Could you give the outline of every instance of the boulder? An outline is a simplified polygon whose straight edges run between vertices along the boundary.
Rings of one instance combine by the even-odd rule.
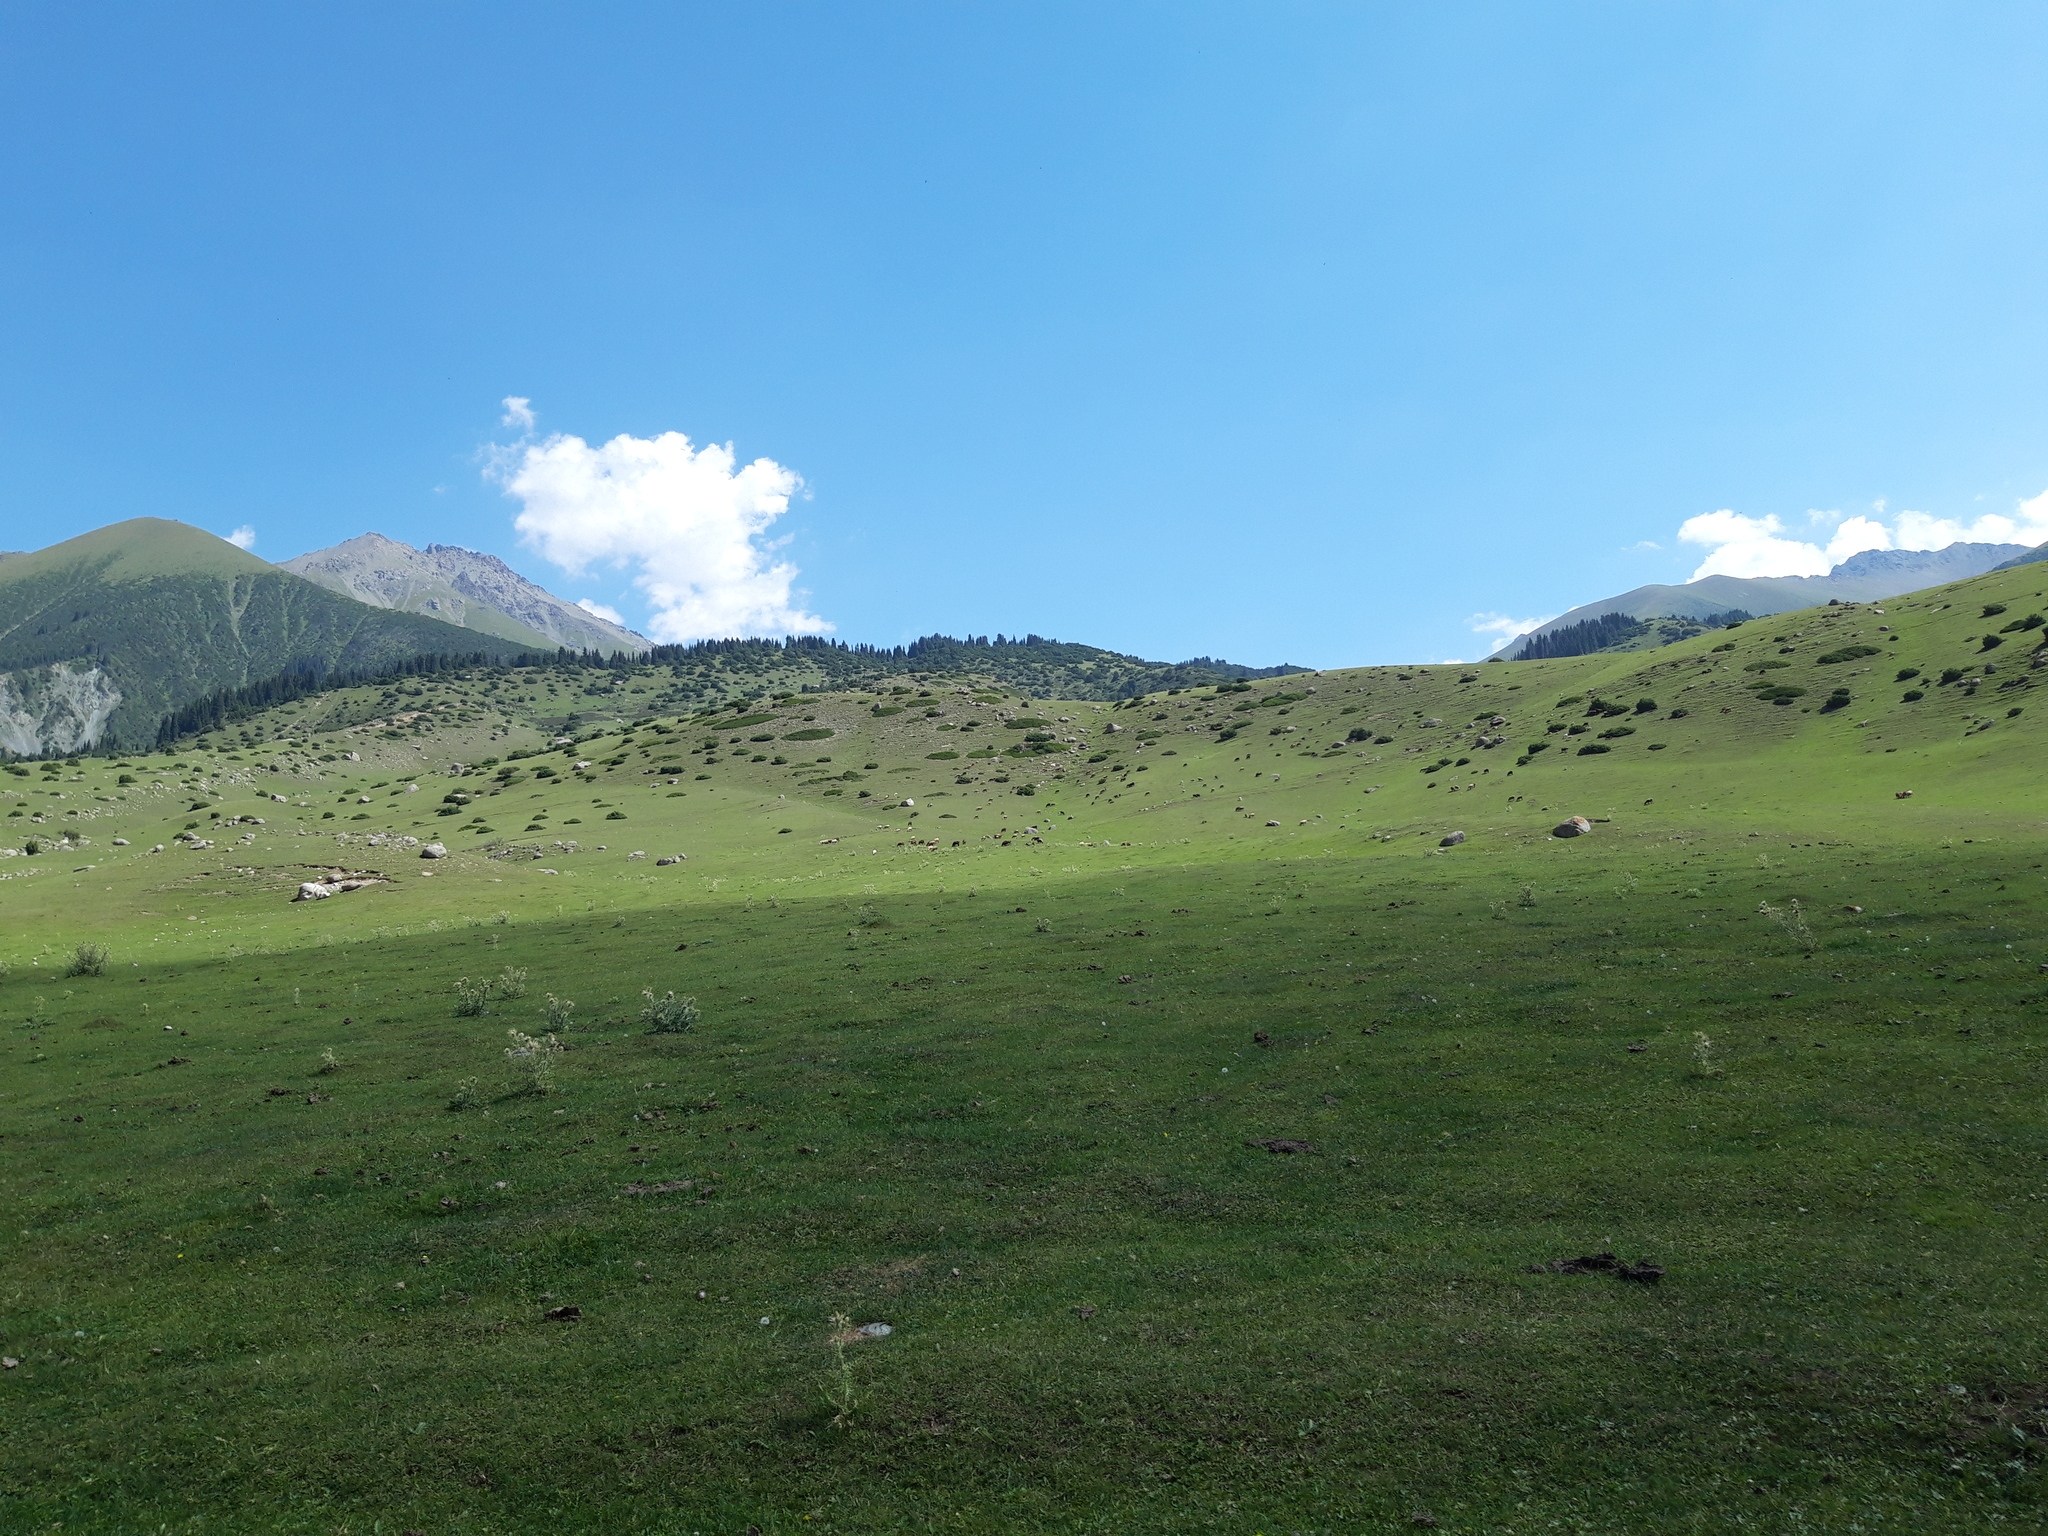
[[[1440,839],[1439,847],[1450,847],[1462,844],[1466,841],[1466,834],[1463,830],[1454,831]]]
[[[443,843],[434,842],[425,845],[420,852],[420,858],[434,860],[445,858],[449,852]]]
[[[131,845],[128,839],[116,837],[112,841],[112,846],[125,847]]]
[[[679,864],[685,860],[686,856],[682,855],[660,857],[655,861],[657,867],[665,867]]]
[[[1554,827],[1552,835],[1558,838],[1568,838],[1588,834],[1592,829],[1592,823],[1584,816],[1574,816]]]

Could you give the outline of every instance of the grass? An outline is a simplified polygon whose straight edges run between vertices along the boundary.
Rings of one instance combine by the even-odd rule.
[[[723,759],[709,785],[638,771],[710,736],[703,720],[578,743],[583,777],[498,787],[451,729],[422,756],[365,722],[329,739],[361,760],[177,754],[61,776],[66,801],[20,799],[90,843],[61,860],[1,859],[5,1231],[0,1233],[1,1525],[24,1530],[1068,1531],[1635,1530],[2031,1528],[2040,1524],[2042,1005],[2040,810],[2024,657],[1977,686],[1811,714],[1752,698],[1742,665],[1788,648],[1792,677],[1879,622],[1911,627],[1871,668],[1955,662],[1989,601],[2039,607],[2017,571],[1869,609],[1780,617],[1650,653],[1469,669],[1370,669],[1192,696],[1116,710],[1030,701],[1068,752],[926,768],[924,755],[971,707],[935,687],[945,718],[871,715],[882,694],[804,700],[875,799],[798,788],[794,769]],[[554,812],[622,804],[635,845],[491,859],[432,812],[450,784]],[[1588,708],[1568,697],[1662,700],[1608,755],[1512,755]],[[258,785],[291,791],[250,843],[153,855],[198,798],[233,813]],[[334,837],[317,816],[367,794],[378,835],[445,836],[449,859]],[[381,866],[394,882],[312,904],[285,900],[320,861]],[[1659,1285],[1532,1269],[1603,1250],[1665,1268]],[[513,1079],[506,1031],[561,1038],[541,1093]],[[512,974],[528,994],[458,1017],[456,982]],[[697,1000],[689,1033],[649,1033],[642,993]],[[79,942],[109,947],[103,976],[58,975]],[[1508,745],[1474,750],[1468,720],[1497,711]],[[1858,658],[1819,675],[1875,697]],[[1552,841],[1549,827],[1583,810],[1594,835]],[[1359,723],[1391,738],[1325,755]]]

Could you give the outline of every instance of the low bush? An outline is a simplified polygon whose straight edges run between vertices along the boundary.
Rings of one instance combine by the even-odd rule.
[[[639,1015],[651,1033],[681,1033],[690,1031],[699,1020],[700,1015],[694,997],[678,998],[672,990],[659,999],[649,988],[642,994],[647,1003]]]
[[[65,971],[65,977],[95,977],[103,975],[109,958],[109,951],[105,945],[94,943],[82,943],[76,947]]]

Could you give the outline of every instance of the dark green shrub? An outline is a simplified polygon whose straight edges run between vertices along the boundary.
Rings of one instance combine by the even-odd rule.
[[[1656,700],[1647,696],[1638,699],[1634,708],[1634,713],[1639,714],[1654,712],[1659,707]]]
[[[2005,643],[2001,635],[1993,634],[1988,634],[1981,637],[1980,651],[1988,652],[2001,646]]]
[[[1916,667],[1908,667],[1899,670],[1895,675],[1895,682],[1903,682],[1920,676],[1920,669]]]
[[[1836,688],[1820,707],[1820,712],[1832,712],[1847,707],[1853,700],[1848,688]]]
[[[2007,605],[1994,603],[1985,605],[1982,610],[1981,617],[1989,618],[1999,615],[2007,611]]]
[[[1924,699],[1925,695],[1922,690],[1910,690],[1902,696],[1902,702],[1907,703],[1916,702]]]
[[[1969,668],[1951,667],[1943,670],[1939,679],[1940,685],[1947,685],[1955,682],[1966,676]]]
[[[1681,707],[1671,710],[1667,718],[1671,720],[1676,720],[1688,717],[1690,712],[1688,709]]]
[[[1631,735],[1635,733],[1635,728],[1631,726],[1617,726],[1601,732],[1600,739],[1606,740],[1617,739]]]
[[[1734,642],[1725,642],[1712,648],[1712,653],[1716,653],[1727,652],[1735,650],[1736,646]]]
[[[1586,745],[1579,748],[1576,755],[1581,756],[1603,754],[1611,752],[1612,748],[1596,743]]]
[[[2044,622],[2048,622],[2043,615],[2036,613],[2002,627],[2000,633],[2009,633],[2030,631],[2043,626]]]
[[[1881,653],[1881,647],[1866,645],[1851,645],[1823,654],[1816,658],[1817,664],[1830,665],[1846,662]]]

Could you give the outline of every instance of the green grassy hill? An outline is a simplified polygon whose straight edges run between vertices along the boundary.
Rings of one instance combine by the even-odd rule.
[[[1477,667],[1364,668],[1107,700],[1040,701],[985,677],[929,671],[858,692],[746,696],[677,714],[667,669],[482,669],[304,698],[165,753],[9,770],[0,823],[0,1081],[4,1081],[0,1524],[26,1530],[1035,1531],[2028,1529],[2041,1523],[2039,1230],[2045,980],[2036,565],[1890,601],[1783,615],[1647,652]],[[1662,1268],[1659,1283],[1550,1266],[1603,1252]],[[299,882],[340,871],[384,882],[295,903]],[[693,1028],[651,1030],[667,993],[695,998]],[[566,1052],[515,1053],[553,1026]]]
[[[124,522],[0,564],[0,748],[24,757],[105,745],[150,745],[165,714],[198,698],[301,668],[345,671],[382,669],[409,658],[437,654],[519,654],[523,646],[416,615],[369,608],[278,569],[201,530],[167,520],[142,518]]]

